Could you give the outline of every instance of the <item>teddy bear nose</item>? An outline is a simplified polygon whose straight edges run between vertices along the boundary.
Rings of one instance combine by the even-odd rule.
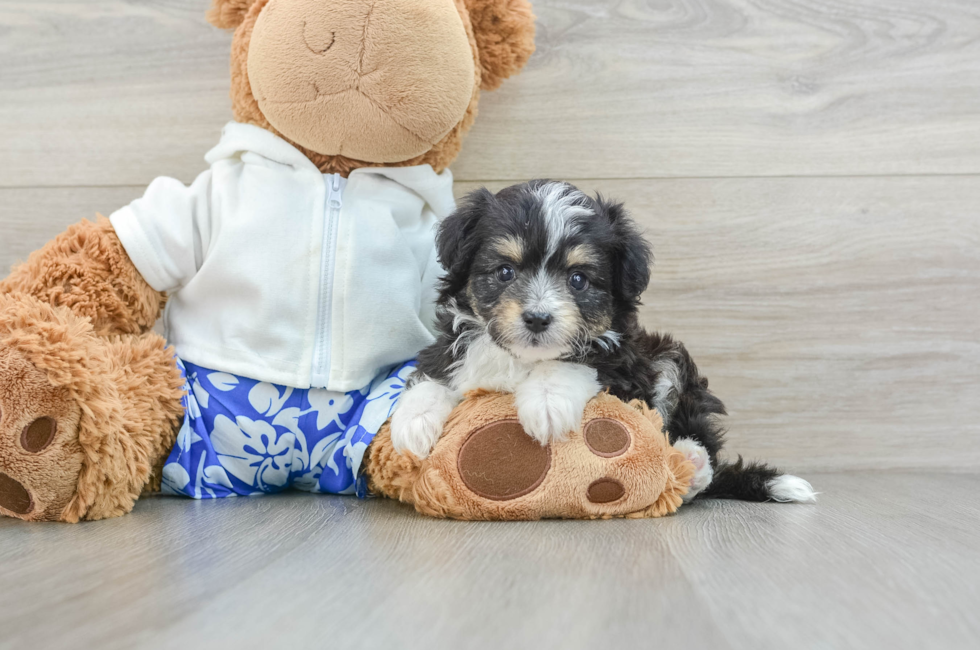
[[[523,314],[523,319],[527,328],[534,333],[540,333],[546,330],[552,322],[552,318],[551,314],[546,313],[525,311]]]

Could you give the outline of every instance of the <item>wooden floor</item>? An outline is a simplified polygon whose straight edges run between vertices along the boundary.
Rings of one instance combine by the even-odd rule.
[[[468,524],[426,520],[395,504],[299,495],[210,503],[149,499],[123,519],[71,527],[0,522],[0,647],[238,647],[383,647],[980,648],[980,68],[980,4],[975,0],[535,0],[539,49],[522,75],[481,99],[480,115],[454,167],[458,193],[538,177],[566,179],[624,201],[656,247],[657,264],[642,316],[647,326],[672,331],[686,343],[730,411],[729,448],[810,477],[823,495],[815,507],[703,502],[661,521]],[[22,259],[69,224],[128,203],[157,175],[193,180],[229,116],[227,61],[230,37],[203,21],[209,0],[0,0],[0,270]]]
[[[860,648],[975,650],[980,642],[979,476],[896,473],[810,476],[823,494],[818,506],[702,502],[665,519],[594,522],[468,523],[428,519],[395,502],[297,494],[204,503],[165,497],[141,501],[131,516],[92,525],[30,525],[0,519],[0,648],[189,648],[709,648],[713,649]]]

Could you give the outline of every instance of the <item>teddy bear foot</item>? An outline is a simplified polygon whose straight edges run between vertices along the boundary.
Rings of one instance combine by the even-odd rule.
[[[587,404],[580,432],[571,432],[566,439],[543,446],[529,436],[519,424],[512,395],[487,393],[470,395],[449,417],[443,435],[430,456],[423,460],[391,453],[387,425],[372,444],[368,470],[373,490],[411,503],[423,514],[460,519],[517,520],[560,518],[658,517],[676,511],[696,472],[684,453],[669,446],[658,414],[639,403],[626,404],[608,395],[600,395]]]
[[[74,521],[109,518],[129,512],[172,442],[184,409],[180,402],[183,380],[172,353],[157,334],[99,337],[89,319],[79,317],[66,307],[56,307],[23,293],[0,293],[0,514],[31,521]]]
[[[0,346],[0,514],[31,521],[59,520],[74,494],[82,464],[82,452],[77,439],[81,411],[67,389],[54,387],[43,372],[13,348]]]

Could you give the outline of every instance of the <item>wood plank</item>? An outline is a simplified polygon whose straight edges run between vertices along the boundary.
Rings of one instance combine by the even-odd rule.
[[[663,534],[714,623],[726,630],[734,630],[735,647],[916,648],[969,648],[980,641],[980,624],[968,605],[949,607],[947,597],[960,592],[966,603],[980,603],[971,577],[980,567],[980,556],[969,525],[962,528],[956,520],[961,513],[975,523],[980,512],[974,499],[967,496],[980,479],[977,475],[964,476],[869,473],[860,475],[816,475],[811,478],[824,492],[815,508],[782,509],[777,507],[735,508],[717,501],[702,502],[704,523],[696,541],[671,529],[686,525],[682,518],[668,520]],[[943,486],[964,491],[963,498],[942,498]]]
[[[980,294],[980,183],[969,177],[925,178],[664,180],[656,181],[580,181],[580,186],[625,201],[656,246],[657,264],[642,316],[647,326],[672,332],[685,342],[731,412],[728,450],[773,461],[788,470],[930,467],[960,470],[980,467],[980,305],[975,298]],[[22,258],[70,223],[100,210],[108,213],[141,193],[139,187],[0,190],[0,269]],[[456,189],[461,194],[477,186],[461,182]]]
[[[480,117],[455,168],[458,179],[601,178],[979,173],[980,161],[974,145],[980,134],[980,5],[970,0],[804,0],[787,4],[755,0],[677,0],[652,4],[630,0],[536,0],[539,25],[538,52],[523,75],[483,98]],[[167,174],[188,182],[203,168],[202,156],[216,141],[221,125],[229,118],[227,55],[230,38],[204,23],[205,0],[0,1],[0,186],[145,184],[156,175]]]
[[[661,520],[500,523],[443,521],[424,518],[395,502],[299,494],[200,502],[171,498],[145,499],[124,518],[75,526],[27,524],[0,519],[0,558],[6,567],[0,578],[0,647],[307,647],[315,643],[347,648],[518,647],[705,647],[758,649],[804,647],[975,648],[980,640],[976,583],[979,576],[977,475],[888,474],[812,475],[824,495],[816,506],[702,501]]]
[[[145,186],[121,186],[117,187],[93,187],[0,189],[0,274],[5,276],[12,265],[25,260],[30,253],[38,249],[61,232],[68,226],[84,219],[95,220],[98,213],[108,217],[111,213],[142,195],[145,190]]]
[[[217,142],[222,124],[231,119],[227,60],[232,36],[205,23],[204,16],[209,0],[93,0],[48,0],[42,1],[0,0],[0,159],[0,187],[22,186],[146,184],[157,175],[170,175],[189,181],[206,167],[202,156]]]

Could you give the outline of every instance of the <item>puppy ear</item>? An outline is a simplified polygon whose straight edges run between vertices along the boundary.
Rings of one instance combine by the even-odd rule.
[[[249,9],[256,0],[212,0],[212,6],[206,15],[206,19],[213,25],[221,29],[233,29],[239,26],[243,21]]]
[[[491,207],[496,198],[488,189],[482,188],[471,193],[464,198],[455,212],[445,219],[440,225],[437,237],[437,249],[440,262],[447,272],[447,281],[453,292],[458,291],[465,283],[472,259],[479,247],[480,241],[476,231],[478,223]],[[461,281],[462,286],[455,286]]]
[[[468,10],[478,48],[482,71],[481,89],[493,90],[499,87],[504,80],[520,71],[534,51],[535,20],[529,0],[463,0]]]
[[[637,228],[635,223],[629,216],[621,203],[606,202],[601,196],[596,196],[600,212],[606,215],[614,230],[614,246],[613,250],[614,268],[614,288],[627,301],[637,301],[650,282],[650,268],[653,261],[653,254],[649,244]]]

